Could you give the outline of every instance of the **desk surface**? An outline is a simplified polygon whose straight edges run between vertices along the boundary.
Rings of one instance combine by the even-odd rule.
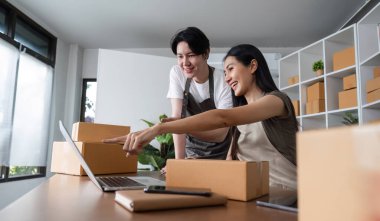
[[[289,212],[263,207],[256,207],[255,201],[243,202],[229,200],[226,206],[181,209],[135,213],[130,212],[114,201],[115,193],[104,193],[100,190],[86,177],[82,177],[57,174],[2,210],[0,212],[1,221],[14,220],[21,220],[26,221],[31,220],[36,221],[55,220],[59,221],[76,220],[114,220],[112,221],[139,220],[145,221],[152,220],[156,221],[181,220],[213,220],[218,221],[229,220],[257,220],[264,221],[268,220],[297,221],[297,214]],[[160,178],[158,174],[149,174],[155,178]]]

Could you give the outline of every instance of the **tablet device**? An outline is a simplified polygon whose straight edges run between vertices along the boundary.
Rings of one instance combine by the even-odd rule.
[[[298,212],[297,199],[297,192],[295,191],[284,191],[282,192],[275,192],[257,199],[256,201],[256,205],[259,206],[263,206],[292,212]]]

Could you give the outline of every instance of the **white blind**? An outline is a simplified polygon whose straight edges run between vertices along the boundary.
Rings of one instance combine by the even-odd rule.
[[[12,121],[13,106],[16,72],[17,62],[19,54],[18,50],[0,38],[0,165],[8,165],[9,161],[10,151],[10,139],[11,135]]]
[[[42,62],[25,53],[20,53],[19,58],[17,76],[17,80],[7,86],[5,90],[10,94],[7,99],[8,105],[13,106],[13,113],[3,117],[3,122],[11,122],[6,124],[8,131],[4,139],[4,156],[1,157],[3,165],[12,166],[46,166],[46,160],[48,140],[51,95],[53,78],[53,69],[49,66]],[[9,75],[9,71],[4,74]],[[10,95],[14,92],[14,96]],[[17,63],[17,56],[16,57],[16,65]]]

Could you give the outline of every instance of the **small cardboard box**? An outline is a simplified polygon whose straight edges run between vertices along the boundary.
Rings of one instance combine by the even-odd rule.
[[[288,78],[288,84],[289,86],[295,84],[299,82],[299,76],[297,75],[293,76],[292,76]]]
[[[224,160],[208,160],[200,159],[198,160],[168,160],[167,163],[166,186],[185,187],[210,188],[212,192],[223,195],[230,199],[243,201],[247,201],[269,193],[269,161],[255,162],[234,161]]]
[[[300,109],[299,100],[292,100],[293,108],[294,106],[295,115],[298,116],[299,116]]]
[[[336,71],[350,66],[355,65],[355,51],[354,47],[351,47],[334,53],[333,56],[333,71]]]
[[[352,74],[352,75],[347,76],[343,78],[343,90],[347,90],[352,89],[357,87],[356,74]]]
[[[375,78],[367,81],[366,88],[366,92],[368,93],[378,89],[380,89],[380,78],[378,77],[379,78]]]
[[[319,100],[316,100],[310,101],[306,103],[306,114],[313,114],[326,111],[325,110],[325,100],[323,99]]]
[[[307,88],[307,100],[308,102],[311,101],[325,99],[324,88],[324,82],[318,82],[308,87]]]
[[[326,130],[304,131],[301,133],[297,133],[297,162],[298,184],[298,221],[360,221],[379,220],[380,214],[380,166],[379,162],[380,150],[380,129],[379,125],[367,125],[365,126],[355,126],[335,128]]]
[[[377,90],[369,92],[368,94],[367,92],[367,98],[366,96],[367,103],[370,103],[375,101],[380,100],[380,89],[377,89]]]
[[[137,156],[126,156],[125,152],[122,150],[122,146],[118,144],[75,142],[79,150],[90,168],[94,174],[132,173],[137,171]],[[67,142],[54,142],[53,144],[52,157],[51,172],[75,175],[86,175],[86,174],[80,164],[79,160],[72,149]]]
[[[353,89],[342,91],[338,93],[339,103],[339,109],[349,108],[352,107],[356,107],[357,105],[357,88]]]
[[[124,126],[112,125],[104,124],[90,123],[82,122],[78,122],[73,124],[72,133],[72,138],[74,141],[89,142],[100,142],[104,139],[116,137],[125,135],[129,133],[130,131],[130,127],[128,126]]]
[[[376,78],[380,77],[380,65],[379,67],[375,67],[373,71],[373,77]]]

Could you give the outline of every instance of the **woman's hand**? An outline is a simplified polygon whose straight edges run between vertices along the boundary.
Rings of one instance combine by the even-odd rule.
[[[161,119],[161,121],[162,123],[169,122],[181,119],[181,118],[168,117],[166,118]]]
[[[123,149],[127,154],[127,156],[131,154],[138,154],[146,144],[150,143],[155,137],[157,135],[155,131],[156,131],[156,126],[155,126],[139,131],[130,133],[126,135],[118,137],[107,139],[101,140],[105,143],[122,143],[124,144]]]
[[[127,135],[126,136],[125,142],[123,148],[123,150],[128,154],[126,155],[133,154],[137,154],[141,151],[144,146],[148,144],[158,135],[156,125],[155,126],[136,132],[131,133]]]

